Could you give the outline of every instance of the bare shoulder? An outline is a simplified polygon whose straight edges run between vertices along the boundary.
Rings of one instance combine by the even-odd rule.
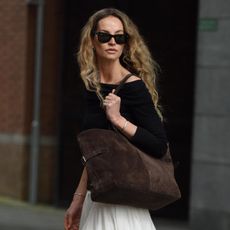
[[[134,75],[133,75],[127,79],[127,82],[131,82],[141,80],[141,78]]]

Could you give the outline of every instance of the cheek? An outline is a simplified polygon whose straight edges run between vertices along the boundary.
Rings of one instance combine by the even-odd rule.
[[[124,45],[122,46],[120,46],[119,50],[120,54],[122,54],[124,50]]]
[[[92,47],[95,48],[96,48],[97,44],[97,43],[93,38],[92,43]]]
[[[103,44],[100,44],[96,43],[95,45],[94,43],[95,50],[96,48],[97,53],[99,53],[103,52],[104,49]]]

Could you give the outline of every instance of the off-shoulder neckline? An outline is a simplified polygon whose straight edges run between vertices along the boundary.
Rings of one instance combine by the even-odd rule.
[[[129,85],[136,84],[138,82],[142,82],[142,80],[140,79],[138,79],[133,81],[127,82],[125,82],[124,85]],[[119,84],[111,83],[100,83],[101,86],[108,86],[115,87],[119,86]]]

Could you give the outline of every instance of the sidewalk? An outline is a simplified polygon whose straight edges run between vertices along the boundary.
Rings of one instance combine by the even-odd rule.
[[[65,210],[43,205],[32,205],[23,202],[5,198],[0,198],[0,230],[64,230],[63,222]],[[189,229],[186,223],[182,223],[180,222],[162,219],[156,219],[154,222],[157,230],[187,230]]]

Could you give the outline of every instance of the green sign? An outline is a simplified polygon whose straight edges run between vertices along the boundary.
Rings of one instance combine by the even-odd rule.
[[[218,29],[218,20],[214,18],[202,18],[199,20],[199,24],[198,27],[199,31],[217,31]]]

